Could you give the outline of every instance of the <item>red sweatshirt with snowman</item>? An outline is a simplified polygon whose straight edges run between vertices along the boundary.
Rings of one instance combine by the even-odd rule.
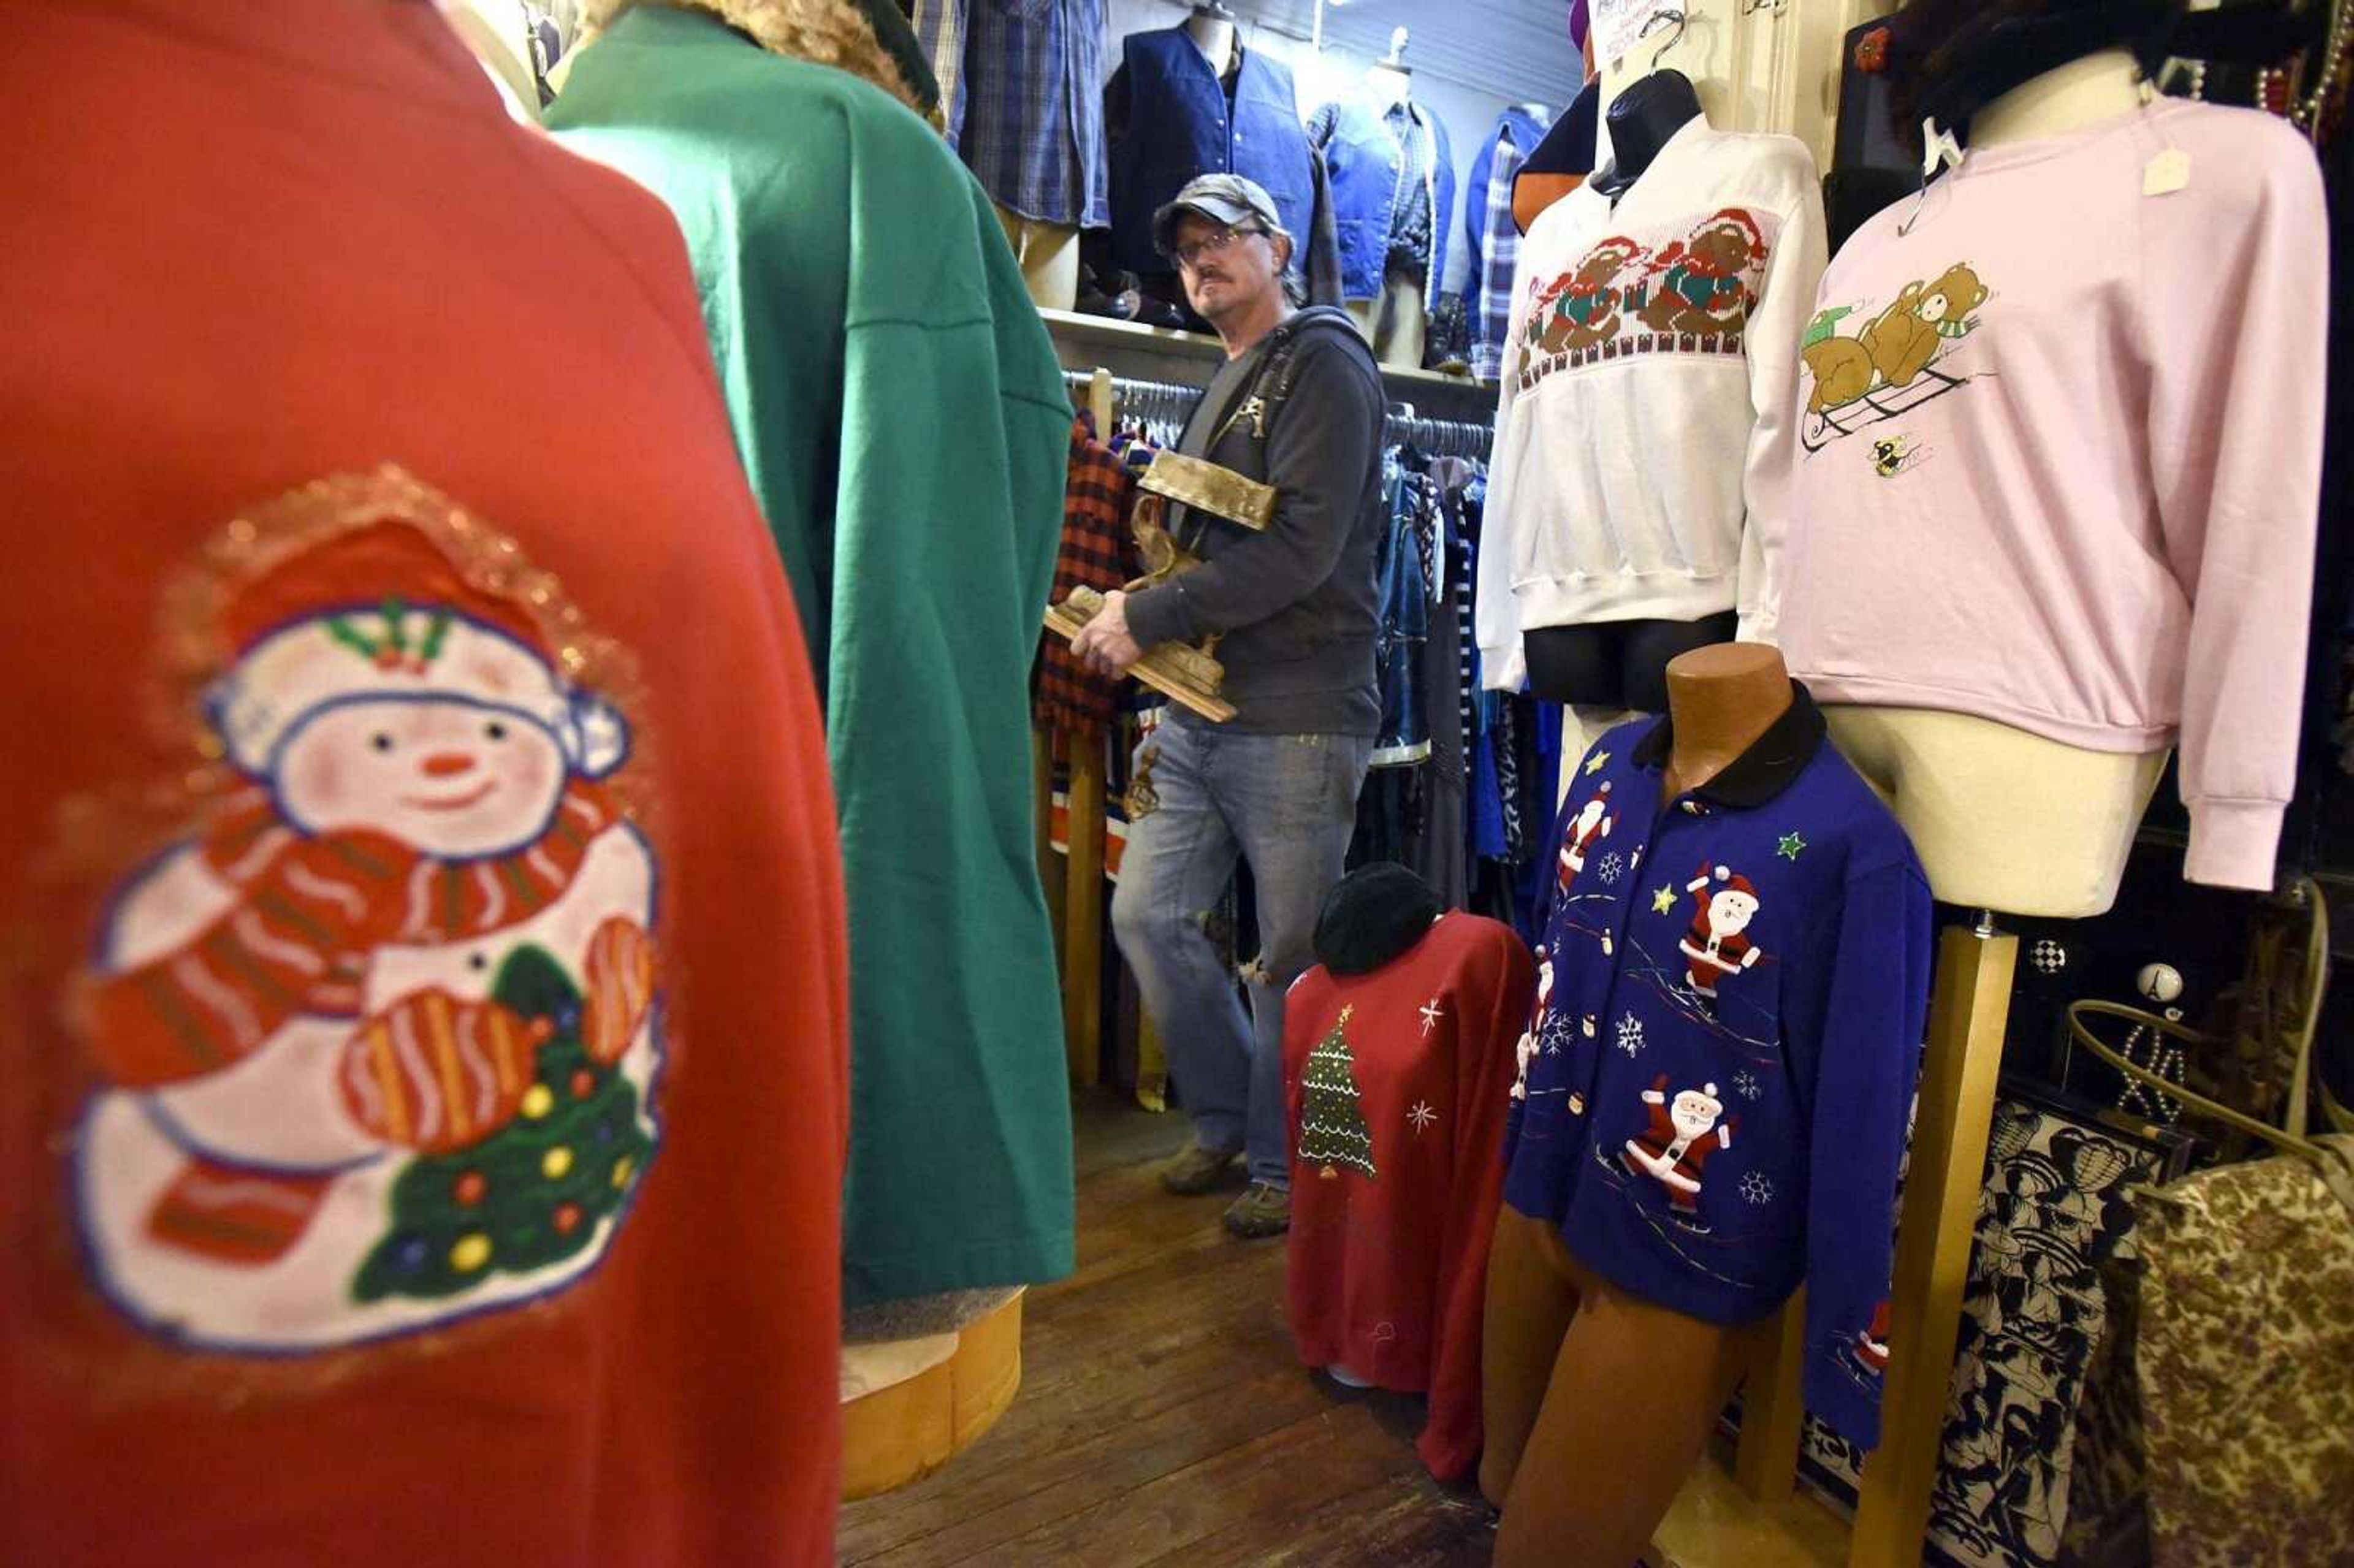
[[[0,1556],[11,1563],[491,1568],[525,1563],[829,1564],[839,1476],[840,1182],[847,1133],[845,968],[835,822],[814,685],[777,554],[742,477],[676,224],[652,196],[516,125],[431,5],[341,7],[332,28],[293,2],[35,4],[0,16],[0,85],[26,155],[0,166],[0,249],[38,303],[12,321],[0,450],[16,529],[0,586],[0,661],[25,723],[0,773],[0,976],[12,1022],[0,1063]]]

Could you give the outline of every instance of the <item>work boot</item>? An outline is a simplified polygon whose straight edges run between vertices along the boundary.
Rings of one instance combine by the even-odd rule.
[[[1246,1239],[1271,1237],[1288,1233],[1289,1223],[1289,1193],[1262,1181],[1252,1181],[1224,1214],[1224,1225],[1234,1235]]]
[[[1221,1185],[1228,1171],[1240,1156],[1240,1150],[1214,1150],[1195,1140],[1164,1167],[1160,1179],[1164,1191],[1175,1195],[1187,1196],[1205,1194]]]

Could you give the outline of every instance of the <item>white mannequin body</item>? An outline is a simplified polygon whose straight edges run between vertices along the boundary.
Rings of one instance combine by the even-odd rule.
[[[1936,898],[1966,906],[2047,917],[2080,917],[2102,913],[2113,904],[2137,828],[2164,769],[2168,752],[2113,753],[2072,747],[1988,718],[1937,710],[1825,704],[1830,736],[1861,774],[1888,800],[1914,842]],[[2140,104],[2138,69],[2128,53],[2107,49],[2044,73],[1985,105],[1971,121],[1970,145],[1982,148],[2072,132],[2131,114]]]

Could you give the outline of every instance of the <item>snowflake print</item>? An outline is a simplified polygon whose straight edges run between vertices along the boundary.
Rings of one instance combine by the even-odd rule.
[[[1762,1096],[1762,1087],[1752,1074],[1744,1069],[1734,1075],[1733,1081],[1734,1089],[1744,1098],[1755,1101]]]
[[[1617,1025],[1617,1046],[1631,1058],[1637,1055],[1646,1044],[1644,1025],[1641,1020],[1628,1013],[1621,1017]]]
[[[1773,1199],[1773,1187],[1769,1179],[1761,1171],[1752,1171],[1744,1175],[1740,1184],[1740,1192],[1744,1199],[1753,1205],[1764,1205]]]
[[[1599,881],[1606,886],[1615,885],[1628,868],[1623,857],[1614,851],[1605,854],[1596,864],[1596,874]]]
[[[1418,1102],[1407,1112],[1407,1118],[1414,1127],[1417,1138],[1437,1121],[1437,1118],[1436,1111],[1426,1099]]]

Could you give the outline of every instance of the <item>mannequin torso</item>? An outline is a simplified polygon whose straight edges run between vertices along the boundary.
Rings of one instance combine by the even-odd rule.
[[[2130,54],[2122,49],[2108,49],[2075,60],[2030,79],[1986,104],[1969,121],[1969,145],[1981,148],[2055,135],[2119,119],[2135,111],[2141,102],[2139,69]]]
[[[1826,703],[1823,710],[1832,741],[1890,805],[1914,841],[1936,897],[1961,906],[2043,916],[2081,917],[2104,912],[2113,903],[2136,830],[2162,774],[2168,752],[2115,753],[2077,747],[1990,719],[1946,711]],[[2104,49],[2034,77],[1986,103],[1970,119],[1970,145],[1977,149],[2060,135],[2121,118],[2139,107],[2138,69],[2123,49]]]

